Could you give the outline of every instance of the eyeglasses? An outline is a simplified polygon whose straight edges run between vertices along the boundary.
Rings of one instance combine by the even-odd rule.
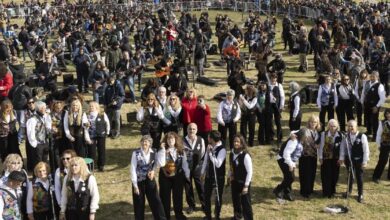
[[[30,101],[32,102],[28,102],[28,104],[34,104],[34,101]]]
[[[67,160],[68,162],[71,158],[72,157],[67,157],[65,158],[66,157],[62,158],[63,161]]]
[[[351,79],[347,78],[343,80],[348,81]]]
[[[170,98],[170,101],[177,100],[176,98]]]

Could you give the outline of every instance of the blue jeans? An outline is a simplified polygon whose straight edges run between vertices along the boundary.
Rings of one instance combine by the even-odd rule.
[[[170,40],[168,41],[167,42],[167,50],[168,54],[170,54],[174,53],[174,41]]]
[[[130,94],[130,98],[132,102],[136,100],[135,94],[134,83],[134,76],[129,76],[127,77],[122,79],[123,88],[125,89],[126,85],[129,87]]]
[[[106,85],[103,85],[97,88],[97,89],[93,91],[93,100],[98,103],[100,104],[100,102],[99,98],[104,96],[104,92],[106,87]]]
[[[18,137],[18,142],[21,143],[21,142],[24,138],[25,134],[25,123],[26,125],[25,116],[25,110],[16,110],[16,118],[19,124]]]

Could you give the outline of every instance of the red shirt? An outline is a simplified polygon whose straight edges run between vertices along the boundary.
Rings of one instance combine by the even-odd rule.
[[[167,41],[174,41],[177,35],[177,33],[175,29],[173,28],[170,29],[166,31],[165,32]]]
[[[191,100],[185,97],[183,97],[182,101],[182,105],[183,113],[182,120],[183,124],[189,124],[193,122],[194,122],[194,116],[195,110],[197,106],[197,99],[196,97],[192,99]]]
[[[204,109],[199,106],[196,107],[194,115],[194,123],[197,124],[198,130],[200,132],[208,132],[212,130],[212,126],[211,115],[210,109],[208,105],[206,105],[206,109]]]
[[[5,76],[4,78],[0,79],[0,87],[4,87],[2,88],[0,88],[0,96],[3,97],[7,97],[8,95],[9,90],[13,87],[13,79],[12,75],[8,72]]]

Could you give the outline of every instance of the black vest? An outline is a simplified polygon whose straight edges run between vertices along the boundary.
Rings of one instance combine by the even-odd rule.
[[[106,123],[104,119],[104,114],[98,114],[95,121],[96,132],[96,136],[99,137],[105,137],[106,135]]]
[[[245,167],[244,160],[247,153],[245,152],[240,153],[236,158],[235,160],[233,159],[234,155],[232,151],[230,154],[230,163],[234,180],[235,181],[241,184],[245,184],[246,177],[247,175],[247,171]]]
[[[88,176],[86,180],[84,182],[80,182],[77,190],[75,189],[74,182],[73,180],[68,180],[67,183],[68,191],[68,195],[62,195],[64,196],[68,196],[68,200],[67,207],[68,210],[79,211],[88,212],[89,214],[91,200],[91,196],[90,191],[88,187],[89,181],[90,176]]]
[[[346,99],[343,99],[341,95],[340,96],[340,91],[339,91],[342,86],[343,85],[339,84],[336,86],[336,90],[338,97],[338,99],[340,100],[344,100]],[[352,86],[349,85],[348,87],[348,91],[347,92],[349,96],[349,99],[346,100],[350,100],[353,98]]]
[[[275,99],[276,99],[275,103],[279,108],[280,106],[280,95],[281,97],[280,93],[279,86],[282,86],[279,84],[275,86],[274,86],[272,90],[270,91]]]
[[[300,99],[300,107],[302,104],[302,100],[300,95],[299,92],[297,93],[296,94],[291,96],[289,102],[290,112],[291,118],[296,107],[294,102],[295,98],[295,97],[299,97]],[[302,112],[300,111],[299,111],[298,115]]]
[[[185,147],[184,150],[186,154],[188,164],[190,171],[192,171],[201,163],[199,162],[203,160],[202,154],[201,156],[202,141],[202,137],[198,136],[197,137],[196,141],[194,145],[194,149],[192,149],[192,147],[189,142],[188,142],[186,137],[183,138],[183,142]]]
[[[372,86],[371,87],[368,91],[365,97],[365,98],[364,102],[365,106],[370,107],[375,107],[379,101],[380,99],[380,98],[378,94],[378,89],[380,85],[380,83],[378,82]]]
[[[225,172],[226,170],[225,166],[226,162],[226,158],[225,158],[222,164],[219,168],[215,167],[216,169],[217,178],[221,178],[221,179],[225,178]],[[214,171],[213,164],[210,159],[209,157],[208,159],[208,178],[210,178],[214,179]],[[215,157],[218,157],[220,151],[225,148],[223,145],[221,145],[217,147],[214,152]]]
[[[352,144],[351,153],[351,159],[356,162],[361,163],[363,162],[363,150],[362,137],[362,133],[359,133],[356,137],[355,142],[350,144]],[[349,135],[347,135],[348,141],[351,142]]]
[[[160,130],[161,129],[161,125],[160,120],[157,114],[155,108],[152,109],[152,113],[150,113],[148,107],[144,108],[144,117],[143,124],[141,128],[141,132],[143,135],[148,134],[150,134],[151,131],[156,132]]]

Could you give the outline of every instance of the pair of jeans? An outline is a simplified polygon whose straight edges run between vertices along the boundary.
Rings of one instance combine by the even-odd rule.
[[[106,112],[110,122],[111,128],[110,134],[113,136],[116,136],[120,134],[120,109],[116,110],[117,109],[107,108]]]
[[[134,78],[136,77],[132,76],[128,76],[124,78],[123,77],[122,82],[123,87],[125,90],[126,84],[129,88],[130,94],[130,98],[133,103],[136,99],[135,95],[134,82]]]

